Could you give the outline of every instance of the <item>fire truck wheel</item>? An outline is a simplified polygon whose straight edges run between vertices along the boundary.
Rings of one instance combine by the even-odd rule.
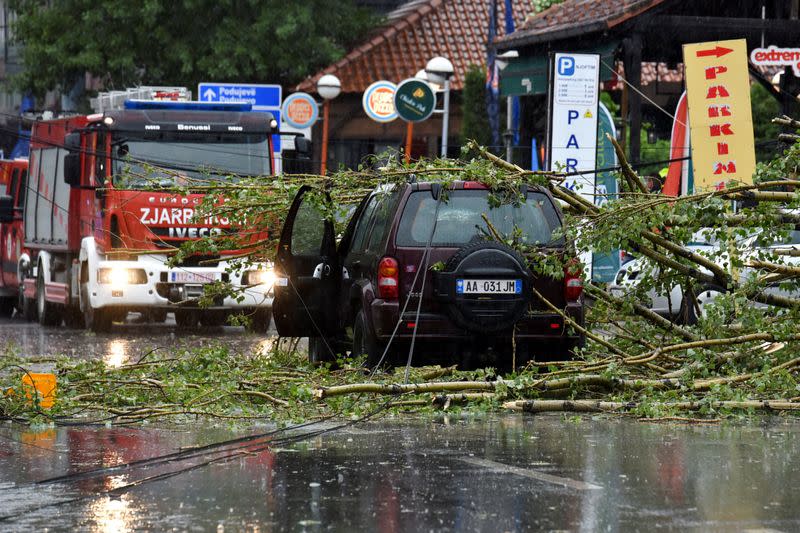
[[[31,322],[36,320],[36,304],[33,299],[27,298],[22,295],[22,287],[20,287],[21,297],[20,295],[21,307],[22,313],[27,321]]]
[[[54,304],[46,300],[45,293],[45,285],[43,275],[40,267],[40,272],[37,281],[36,304],[38,319],[39,323],[44,326],[60,326],[62,319],[60,309]]]
[[[271,310],[259,308],[249,315],[250,320],[247,326],[247,330],[251,332],[265,334],[269,329],[272,317]]]
[[[108,332],[111,328],[112,324],[112,318],[107,309],[102,308],[92,308],[88,296],[88,290],[85,285],[82,290],[83,314],[85,326],[88,329],[96,333]]]
[[[5,298],[0,298],[0,317],[4,318],[8,318],[12,316],[15,306],[15,298],[11,297]]]
[[[65,324],[68,328],[72,328],[76,329],[85,327],[85,323],[83,314],[79,307],[70,306],[65,309],[64,316],[64,320]]]
[[[196,310],[191,310],[183,309],[181,310],[175,310],[175,316],[176,324],[179,329],[193,329],[197,328],[199,320],[199,312]]]
[[[200,315],[200,322],[202,326],[207,327],[219,327],[225,325],[228,316],[227,312],[223,311],[215,310],[205,310]]]
[[[148,313],[148,321],[155,323],[163,323],[166,321],[168,312],[163,309],[151,309]]]

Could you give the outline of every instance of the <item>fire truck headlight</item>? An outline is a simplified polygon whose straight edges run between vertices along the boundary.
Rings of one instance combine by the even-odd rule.
[[[275,272],[271,269],[266,270],[258,270],[250,271],[245,274],[244,285],[263,285],[271,289],[275,282]]]
[[[121,287],[127,285],[147,283],[147,277],[144,269],[133,269],[116,267],[99,269],[97,275],[98,283],[110,285],[113,287]]]

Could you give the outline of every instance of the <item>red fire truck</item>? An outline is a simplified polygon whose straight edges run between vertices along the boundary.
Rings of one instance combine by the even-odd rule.
[[[173,268],[167,265],[168,253],[185,241],[233,230],[226,219],[195,219],[193,210],[202,202],[203,194],[169,192],[164,189],[186,186],[191,178],[222,179],[237,175],[269,175],[274,169],[272,134],[277,133],[277,121],[268,113],[252,112],[250,104],[209,104],[197,102],[125,101],[125,108],[92,115],[38,122],[33,126],[30,156],[30,181],[24,207],[25,245],[30,251],[30,261],[18,263],[25,305],[34,306],[40,324],[83,327],[102,332],[134,310],[158,321],[173,311],[179,327],[222,325],[232,312],[249,314],[254,329],[264,331],[271,321],[272,273],[266,264],[238,273],[225,258],[236,250],[215,255],[191,256]],[[241,296],[216,296],[211,306],[197,305],[207,283],[228,282]]]
[[[9,317],[17,305],[22,310],[19,294],[18,264],[30,260],[23,247],[22,206],[27,183],[28,165],[28,159],[16,159],[14,160],[0,160],[0,202],[4,203],[6,216],[0,219],[0,317]]]

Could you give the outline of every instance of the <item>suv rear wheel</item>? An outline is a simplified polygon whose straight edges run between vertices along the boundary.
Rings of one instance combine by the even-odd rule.
[[[354,322],[353,331],[353,341],[352,356],[357,357],[363,355],[367,355],[365,365],[371,368],[377,365],[383,355],[385,349],[385,345],[379,341],[367,323],[364,311],[360,310],[357,314]]]

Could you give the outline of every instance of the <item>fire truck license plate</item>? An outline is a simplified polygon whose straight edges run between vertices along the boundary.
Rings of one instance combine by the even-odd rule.
[[[170,279],[172,283],[210,283],[219,279],[219,274],[215,273],[204,273],[184,272],[180,271],[178,272],[170,272]]]
[[[458,294],[521,294],[522,290],[522,280],[501,280],[479,279],[456,279],[456,290]]]

